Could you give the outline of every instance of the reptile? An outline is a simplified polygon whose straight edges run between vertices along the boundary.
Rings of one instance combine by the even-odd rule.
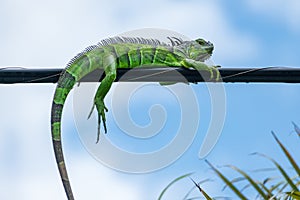
[[[182,67],[190,69],[194,69],[209,72],[210,79],[218,80],[220,76],[219,72],[216,67],[206,65],[204,61],[211,56],[214,48],[213,44],[202,39],[198,39],[189,41],[185,41],[180,38],[172,37],[168,37],[171,43],[166,43],[156,39],[149,39],[138,37],[114,37],[103,40],[95,45],[90,46],[70,60],[66,67],[60,75],[55,91],[52,104],[51,115],[51,130],[54,152],[57,165],[64,188],[68,199],[72,200],[74,199],[66,168],[63,153],[61,139],[61,122],[63,109],[65,101],[69,93],[77,82],[90,73],[97,69],[103,69],[105,75],[98,88],[95,95],[93,105],[88,117],[90,117],[95,107],[98,113],[97,142],[99,141],[100,131],[100,124],[103,123],[105,133],[107,132],[105,111],[106,113],[108,110],[104,103],[104,98],[109,91],[113,82],[115,81],[118,68],[132,68],[144,66],[159,67]]]

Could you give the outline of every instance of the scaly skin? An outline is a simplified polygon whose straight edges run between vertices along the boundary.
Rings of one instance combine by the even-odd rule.
[[[171,41],[172,45],[168,45],[157,40],[138,38],[131,38],[117,37],[104,40],[97,45],[89,47],[70,61],[60,77],[54,95],[51,116],[51,128],[54,152],[57,164],[66,194],[69,200],[74,199],[67,172],[63,155],[61,140],[61,122],[63,107],[66,99],[76,82],[80,81],[84,76],[97,69],[104,69],[105,76],[97,90],[94,100],[94,104],[90,113],[89,118],[92,113],[94,107],[96,107],[98,114],[98,125],[97,142],[99,141],[100,131],[100,124],[102,120],[106,134],[107,131],[105,113],[108,111],[104,103],[104,99],[116,77],[117,68],[135,68],[143,65],[152,66],[173,66],[191,68],[198,70],[206,70],[210,72],[211,78],[218,79],[220,75],[216,68],[207,66],[203,61],[211,56],[213,49],[213,45],[201,39],[193,41],[183,41],[177,38],[167,38]]]

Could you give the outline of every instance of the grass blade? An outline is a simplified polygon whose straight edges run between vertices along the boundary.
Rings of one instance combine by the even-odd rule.
[[[225,183],[239,198],[243,200],[247,200],[247,199],[233,184],[218,170],[209,162],[206,160],[205,160],[207,163],[213,170]]]
[[[297,133],[300,138],[300,129],[297,125],[297,124],[292,121],[292,123],[294,127],[295,132]]]
[[[158,200],[161,200],[163,196],[167,190],[169,188],[175,183],[178,181],[191,175],[193,173],[189,173],[184,175],[183,175],[175,179],[166,186],[163,190],[158,198]]]
[[[246,180],[245,179],[244,177],[238,177],[233,179],[229,182],[234,183],[236,183],[242,181]],[[223,192],[227,187],[227,185],[225,185],[222,189]]]
[[[300,169],[299,167],[288,151],[280,141],[277,137],[273,131],[272,130],[272,134],[276,141],[279,145],[285,154],[291,164],[297,173],[299,177],[300,175]]]
[[[263,154],[257,153],[254,154],[259,155],[271,161],[272,163],[273,161],[273,163],[280,172],[285,179],[292,189],[292,190],[297,191],[299,191],[297,187],[290,178],[289,176],[281,166],[280,164],[275,161],[275,160],[268,156]]]
[[[238,172],[246,178],[249,182],[256,190],[264,199],[269,199],[268,195],[265,194],[261,188],[259,184],[255,183],[257,182],[253,180],[248,174],[236,167],[231,165],[228,166]]]
[[[198,187],[196,186],[198,185],[212,180],[209,179],[206,179],[204,180],[197,183],[198,184],[194,186],[187,192],[183,199],[184,200],[189,200],[192,198],[188,198],[194,189]]]
[[[268,194],[269,200],[271,196],[273,198],[271,199],[276,199],[274,194],[273,194],[271,189],[267,188],[263,183],[259,183],[260,185]]]
[[[287,192],[286,194],[289,196],[294,198],[295,199],[300,199],[300,192]]]
[[[212,199],[200,186],[200,184],[198,184],[191,178],[192,181],[199,190],[203,195],[206,199],[207,200],[212,200]]]

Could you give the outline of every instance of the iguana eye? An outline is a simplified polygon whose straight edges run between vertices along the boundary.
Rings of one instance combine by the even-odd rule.
[[[207,44],[207,42],[205,40],[201,39],[197,39],[195,40],[199,45],[203,46]]]
[[[212,43],[208,41],[206,41],[200,38],[201,39],[196,39],[195,41],[201,46],[212,46]]]

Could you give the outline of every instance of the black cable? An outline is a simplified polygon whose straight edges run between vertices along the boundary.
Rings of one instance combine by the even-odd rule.
[[[200,82],[205,82],[202,76],[206,77],[205,79],[209,78],[209,74],[205,71],[201,72],[201,76],[198,71],[181,68],[171,67],[165,68],[159,68],[146,68],[124,69],[117,69],[117,77],[116,81],[123,82]],[[300,83],[300,68],[282,67],[265,67],[261,68],[218,68],[222,77],[222,82],[253,82],[296,83]],[[37,69],[15,68],[8,67],[4,68],[0,68],[0,84],[27,83],[56,83],[63,69],[43,69],[41,68]],[[103,71],[97,70],[82,78],[81,82],[94,82],[101,81],[103,77]]]

